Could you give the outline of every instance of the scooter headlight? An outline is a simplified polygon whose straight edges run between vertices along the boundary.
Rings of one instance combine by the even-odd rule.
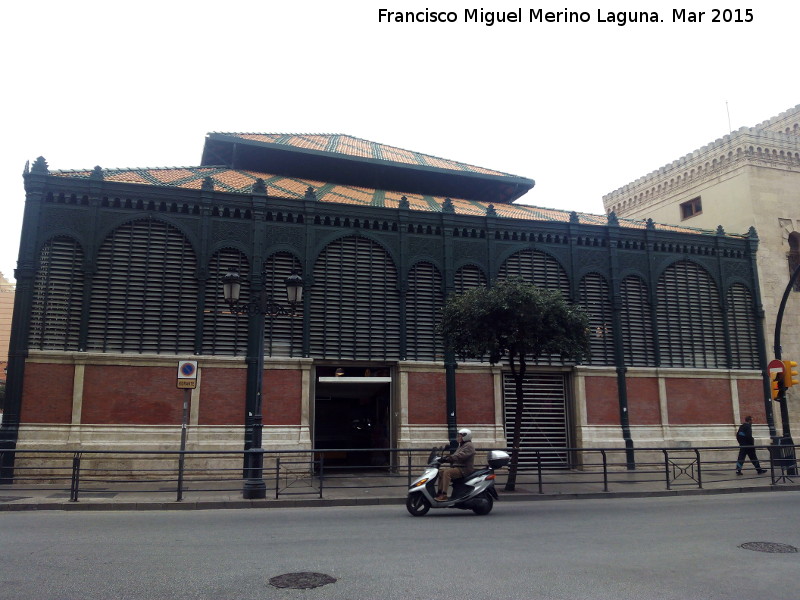
[[[421,479],[413,484],[412,487],[413,488],[419,487],[424,485],[424,484],[428,482],[429,478],[426,477]]]

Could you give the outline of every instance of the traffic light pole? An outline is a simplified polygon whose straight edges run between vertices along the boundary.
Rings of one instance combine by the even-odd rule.
[[[782,356],[782,350],[780,342],[781,329],[784,312],[790,294],[796,282],[800,276],[800,264],[794,271],[786,287],[777,313],[774,340],[774,353],[776,359],[781,360]],[[786,398],[786,387],[784,383],[780,381],[778,399],[779,399],[783,433],[784,438],[790,438],[791,434],[790,429],[787,403]]]
[[[792,377],[797,373],[792,369],[797,364],[793,361],[782,361],[784,366],[782,374],[776,378],[777,388],[777,399],[780,405],[780,409],[783,432],[783,437],[773,441],[784,448],[778,448],[778,455],[782,471],[786,475],[793,476],[797,474],[796,460],[793,441],[791,435],[786,394],[787,389],[796,383]],[[776,360],[781,360],[782,350],[780,342],[780,336],[783,316],[789,296],[800,274],[800,264],[794,271],[786,287],[777,313],[774,340],[774,351]],[[772,383],[769,384],[772,390]]]
[[[800,276],[800,265],[797,266],[791,277],[784,292],[779,308],[776,319],[775,333],[774,338],[774,347],[775,357],[780,360],[781,358],[781,351],[780,336],[783,316],[790,292]]]

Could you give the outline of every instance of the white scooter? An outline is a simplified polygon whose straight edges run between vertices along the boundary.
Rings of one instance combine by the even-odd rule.
[[[508,465],[510,458],[506,452],[497,450],[488,452],[487,467],[475,471],[462,478],[453,480],[452,496],[446,501],[436,501],[436,484],[442,457],[436,455],[435,449],[430,455],[428,465],[423,475],[412,483],[408,491],[406,506],[409,513],[414,516],[423,516],[432,508],[455,508],[472,511],[478,515],[488,515],[492,509],[494,502],[498,497],[495,487],[495,475],[494,470]]]

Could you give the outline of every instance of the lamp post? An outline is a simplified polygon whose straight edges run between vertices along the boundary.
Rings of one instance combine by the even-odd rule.
[[[266,487],[263,477],[263,459],[262,436],[263,423],[262,406],[262,392],[264,361],[265,316],[294,315],[297,304],[302,301],[303,279],[294,271],[284,282],[286,287],[288,306],[276,303],[262,286],[258,298],[245,303],[239,299],[241,288],[241,278],[237,272],[229,272],[223,278],[223,294],[231,312],[235,314],[246,314],[256,320],[255,345],[252,338],[248,345],[248,377],[246,393],[247,406],[252,408],[253,415],[252,442],[245,455],[245,480],[243,486],[243,499],[266,499]]]

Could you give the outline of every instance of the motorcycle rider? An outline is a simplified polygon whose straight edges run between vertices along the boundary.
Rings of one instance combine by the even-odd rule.
[[[449,462],[453,466],[440,468],[438,482],[438,494],[435,499],[438,501],[448,501],[447,493],[451,479],[456,479],[464,477],[474,470],[474,463],[475,449],[472,441],[472,433],[470,429],[466,428],[458,429],[457,440],[459,445],[456,451],[449,456],[441,458],[441,462]]]

